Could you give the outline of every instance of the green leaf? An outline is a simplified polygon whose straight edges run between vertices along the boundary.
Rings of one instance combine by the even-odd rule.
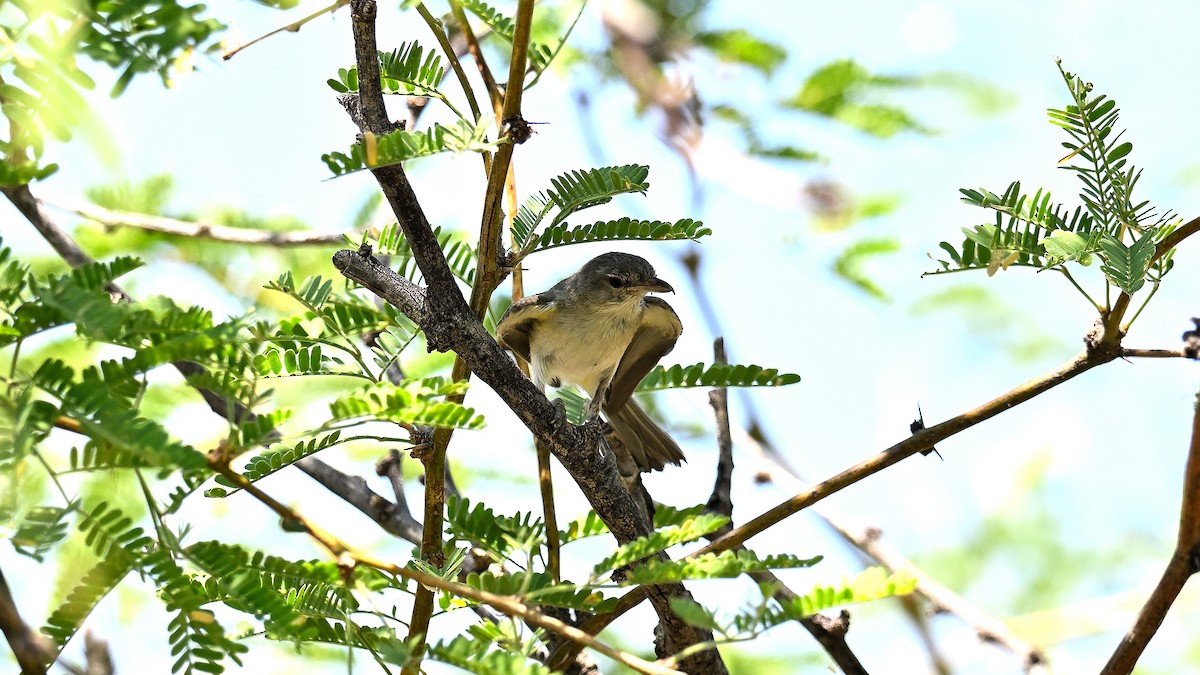
[[[886,569],[881,567],[872,567],[863,571],[853,579],[834,586],[817,586],[810,592],[782,605],[785,615],[798,620],[831,608],[911,593],[917,584],[916,578],[904,572],[897,572],[889,575]]]
[[[450,664],[476,675],[554,675],[552,670],[522,654],[491,648],[490,643],[459,636],[448,642],[440,642],[430,647],[428,657],[435,660]]]
[[[336,430],[330,433],[297,443],[291,447],[281,444],[275,446],[250,459],[242,471],[242,475],[249,481],[253,483],[320,451],[340,442],[341,430]],[[213,479],[219,484],[232,489],[212,488],[204,492],[205,497],[224,498],[242,489],[223,476],[217,476]]]
[[[618,602],[617,598],[607,598],[601,593],[586,587],[581,588],[569,582],[557,583],[546,573],[531,573],[527,572],[498,575],[486,572],[468,574],[464,583],[474,588],[496,594],[519,597],[524,601],[533,604],[573,609],[594,613],[601,613],[612,611]]]
[[[364,134],[364,138],[352,146],[349,153],[333,152],[323,155],[322,159],[335,177],[366,169],[377,168],[445,152],[481,152],[494,150],[497,144],[486,139],[486,123],[475,126],[461,120],[449,126],[438,124],[424,131],[413,131],[399,130],[380,136],[368,133]]]
[[[1101,255],[1103,260],[1101,268],[1108,281],[1130,295],[1137,292],[1144,284],[1155,249],[1155,231],[1147,231],[1130,246],[1126,246],[1119,240],[1114,237],[1106,236],[1100,240]]]
[[[478,429],[484,426],[483,416],[475,413],[474,409],[440,399],[450,394],[465,391],[465,382],[451,383],[440,377],[406,380],[398,385],[380,382],[368,385],[353,393],[340,397],[330,404],[331,415],[336,419],[369,418],[378,420],[456,429]]]
[[[922,82],[914,78],[874,75],[852,60],[839,60],[821,67],[809,77],[799,93],[783,102],[784,106],[828,117],[877,137],[887,138],[904,131],[924,133],[930,132],[902,109],[894,106],[870,102],[871,96],[888,89],[920,86]]]
[[[694,540],[716,530],[728,522],[728,518],[719,515],[703,514],[687,519],[680,525],[667,527],[621,546],[612,554],[595,565],[592,574],[597,577],[616,568],[635,562],[664,550],[672,546]]]
[[[608,527],[593,510],[589,510],[587,514],[570,522],[564,530],[559,530],[559,539],[561,545],[585,538],[609,533]]]
[[[1090,253],[1087,239],[1073,232],[1062,230],[1055,230],[1050,235],[1039,242],[1044,248],[1049,263],[1054,264],[1071,260],[1079,261],[1086,265],[1090,259]]]
[[[463,8],[479,17],[492,31],[509,43],[513,41],[515,22],[509,17],[499,12],[480,0],[456,0]],[[548,64],[553,51],[548,46],[530,42],[527,55],[531,69],[537,72],[542,71]]]
[[[438,88],[444,77],[444,69],[441,65],[441,54],[436,50],[427,50],[414,41],[401,43],[400,47],[391,52],[379,51],[380,79],[382,94],[443,97]],[[338,69],[338,78],[326,80],[329,86],[339,93],[357,93],[359,88],[359,75],[356,65],[346,69]]]
[[[438,241],[444,256],[454,275],[469,286],[473,286],[476,268],[476,258],[475,251],[471,244],[463,240],[462,233],[451,230],[444,230],[439,226],[434,229],[434,234]],[[376,252],[380,255],[388,255],[393,257],[392,262],[398,266],[398,274],[416,282],[420,279],[420,271],[417,266],[409,243],[398,223],[391,223],[382,228],[377,240]]]
[[[618,220],[600,221],[591,224],[572,227],[566,222],[550,226],[536,239],[530,253],[573,244],[603,241],[630,240],[655,241],[674,240],[697,240],[701,237],[711,234],[711,230],[698,221],[682,219],[674,223],[659,221],[636,220],[625,217]]]
[[[541,519],[534,518],[530,513],[524,512],[511,516],[501,516],[482,503],[472,505],[469,499],[452,497],[447,502],[446,531],[452,535],[453,540],[464,541],[484,549],[501,560],[514,550],[527,549],[532,555],[544,536],[544,525]]]
[[[551,227],[560,225],[568,217],[577,211],[610,202],[616,195],[631,193],[645,193],[650,186],[646,179],[650,168],[643,165],[625,165],[569,172],[563,174],[552,180],[552,188],[527,199],[518,210],[512,226],[514,247],[523,252],[539,240],[534,236],[538,227],[551,210],[558,210],[550,223]]]
[[[732,29],[734,30],[701,32],[695,36],[696,42],[712,51],[715,56],[722,61],[742,64],[753,68],[765,75],[770,75],[787,59],[787,52],[784,48],[761,39],[744,29]]]
[[[769,556],[760,560],[753,551],[742,550],[705,554],[697,557],[673,561],[650,559],[630,570],[621,582],[622,586],[674,583],[690,579],[735,578],[742,574],[777,569],[790,569],[813,566],[821,560],[821,556],[805,559],[786,554]]]
[[[707,365],[699,363],[688,366],[674,365],[669,367],[657,366],[642,380],[637,389],[639,391],[650,391],[666,389],[694,387],[721,387],[782,386],[800,382],[800,375],[779,372],[776,368],[765,368],[755,365],[715,364]]]
[[[673,612],[685,622],[693,626],[719,632],[723,629],[716,620],[714,613],[708,610],[690,598],[680,597],[671,597],[668,601]]]
[[[863,262],[869,258],[896,252],[900,249],[900,242],[893,238],[859,240],[848,247],[836,258],[833,266],[835,274],[871,296],[879,300],[888,300],[889,296],[884,290],[862,271]]]

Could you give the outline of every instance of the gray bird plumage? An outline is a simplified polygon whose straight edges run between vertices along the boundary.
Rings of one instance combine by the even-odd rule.
[[[685,459],[675,441],[653,422],[631,397],[638,383],[673,347],[683,329],[677,315],[666,302],[646,293],[674,291],[670,285],[658,278],[649,262],[637,256],[615,252],[598,255],[576,272],[546,291],[515,301],[497,325],[497,341],[529,363],[532,376],[539,388],[569,384],[580,386],[592,397],[586,412],[593,419],[603,410],[641,471],[660,470],[668,463],[678,464]]]

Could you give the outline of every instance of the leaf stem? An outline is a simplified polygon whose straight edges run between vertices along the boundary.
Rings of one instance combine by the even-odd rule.
[[[1093,305],[1097,312],[1103,312],[1102,307],[1079,285],[1064,265],[1056,267],[1076,289]]]

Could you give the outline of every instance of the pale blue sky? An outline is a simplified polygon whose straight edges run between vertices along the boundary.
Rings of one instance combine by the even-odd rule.
[[[1089,307],[1065,282],[1024,271],[921,279],[940,240],[960,240],[959,229],[991,218],[958,202],[957,188],[982,185],[998,192],[1012,179],[1049,188],[1073,204],[1074,178],[1058,169],[1060,132],[1045,122],[1044,108],[1066,105],[1055,56],[1117,100],[1143,176],[1142,195],[1189,218],[1198,214],[1197,157],[1194,27],[1200,23],[1200,5],[1171,2],[964,2],[715,3],[710,27],[746,27],[790,48],[790,61],[764,88],[759,75],[733,68],[698,68],[694,78],[707,101],[745,94],[751,102],[787,97],[816,65],[850,56],[876,72],[898,74],[965,72],[1011,93],[1015,105],[993,116],[976,116],[953,96],[937,92],[902,97],[937,136],[907,135],[885,142],[793,114],[767,115],[768,129],[832,157],[825,165],[700,165],[706,200],[700,211],[692,207],[685,167],[655,138],[653,126],[632,119],[630,93],[613,86],[593,97],[609,163],[649,163],[651,193],[606,206],[609,214],[702,219],[715,231],[705,242],[706,280],[720,307],[734,358],[802,374],[800,385],[753,394],[774,437],[808,478],[822,479],[904,438],[919,403],[931,425],[979,404],[1075,354],[1093,318]],[[1032,461],[1044,461],[1047,494],[1064,540],[1074,547],[1106,549],[1137,534],[1151,539],[1157,557],[1090,581],[1074,601],[1124,591],[1158,576],[1174,533],[1191,404],[1200,379],[1193,363],[1169,362],[1112,363],[938,447],[946,460],[915,457],[836,496],[829,503],[883,528],[889,540],[911,556],[957,545],[989,513],[1015,509],[1023,494],[1020,480]],[[348,146],[355,132],[324,81],[352,61],[348,15],[338,14],[251,48],[229,62],[206,61],[172,93],[144,80],[115,102],[96,95],[106,139],[120,150],[116,165],[103,163],[83,142],[51,151],[64,169],[36,191],[69,195],[113,177],[173,173],[179,187],[175,208],[189,209],[217,201],[265,214],[294,214],[322,229],[342,231],[374,184],[366,173],[329,182],[319,154]],[[553,175],[590,164],[566,82],[550,75],[524,98],[526,119],[549,122],[517,154],[520,193],[544,188]],[[971,332],[962,313],[913,314],[920,299],[959,283],[980,284],[998,293],[1013,312],[992,317],[999,327],[1030,322],[1053,341],[1035,362],[1010,359],[997,331]],[[1200,245],[1190,241],[1178,254],[1178,267],[1126,341],[1131,346],[1176,348],[1189,316],[1200,314]],[[477,157],[428,160],[412,174],[433,223],[474,229],[483,185]],[[814,233],[797,196],[811,177],[832,177],[859,195],[898,193],[906,198],[897,212],[837,234]],[[870,671],[923,673],[926,661],[912,632],[889,607],[857,609],[851,639]],[[750,542],[761,553],[827,554],[826,563],[787,578],[799,589],[855,571],[857,565],[811,516],[799,516]],[[831,261],[849,242],[868,236],[897,236],[903,249],[868,268],[893,301],[874,302],[828,273]],[[523,449],[498,459],[494,441],[522,430],[481,386],[470,400],[488,415],[490,430],[457,439],[459,457],[532,474],[533,455]],[[651,490],[663,501],[683,506],[706,500],[715,457],[708,437],[687,443],[688,466],[650,477]],[[934,628],[963,673],[1018,673],[1016,661],[983,646],[954,618],[938,618]],[[1105,624],[1116,631],[1051,648],[1061,672],[1095,672],[1134,616],[1130,611]],[[282,478],[269,486],[280,496],[348,528],[350,540],[374,541],[370,523],[334,505],[309,506],[312,488],[304,477]],[[527,290],[545,288],[606,247],[589,244],[550,251],[527,262]],[[1169,672],[1198,624],[1192,595],[1152,645],[1145,661]],[[683,292],[669,299],[684,318],[685,334],[669,362],[709,361],[711,340],[689,296]],[[245,538],[308,557],[319,553],[294,539],[273,537],[275,523],[248,500],[220,506],[247,514]],[[1001,613],[1030,570],[1004,567],[968,595],[984,608]],[[735,519],[742,522],[787,496],[776,489],[751,486],[745,460],[735,478]],[[247,37],[275,28],[284,16],[247,3],[213,3]],[[688,244],[612,247],[652,256],[662,276],[685,290],[683,270],[674,260]],[[784,654],[816,648],[797,626],[784,626],[765,637],[759,651]],[[695,586],[700,600],[733,610],[747,591],[740,581]],[[703,391],[662,395],[663,405],[680,416],[708,422]],[[119,663],[148,672],[165,662],[165,640],[147,636],[143,663],[117,647]],[[387,12],[380,45],[428,35],[422,25]],[[538,510],[534,488],[479,495],[498,509]],[[35,249],[24,222],[8,208],[0,209],[5,238]],[[598,36],[599,0],[585,14],[577,36],[587,44]],[[562,475],[559,484],[566,518],[584,508]],[[94,629],[113,636],[120,611],[109,602]],[[640,640],[651,616],[642,613],[624,637]],[[169,289],[161,280],[141,291],[197,295],[196,288]],[[368,474],[368,463],[334,456],[328,461]],[[234,313],[245,309],[208,294],[218,310]],[[725,137],[714,132],[706,149],[718,155]],[[0,550],[5,569],[25,563]],[[408,545],[388,544],[391,554],[406,556]],[[29,598],[35,608],[44,603],[44,591]],[[295,17],[321,5],[305,3]]]

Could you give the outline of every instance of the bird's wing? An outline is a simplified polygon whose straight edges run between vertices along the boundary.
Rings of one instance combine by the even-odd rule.
[[[617,410],[622,407],[648,372],[658,363],[660,359],[672,350],[682,331],[681,321],[668,303],[657,297],[645,297],[646,307],[643,313],[641,323],[618,365],[609,387],[605,403],[608,410]]]
[[[542,293],[527,296],[513,303],[501,318],[496,327],[496,339],[501,346],[512,351],[526,361],[530,362],[530,336],[536,324],[550,310],[550,306],[558,294],[552,289]]]

